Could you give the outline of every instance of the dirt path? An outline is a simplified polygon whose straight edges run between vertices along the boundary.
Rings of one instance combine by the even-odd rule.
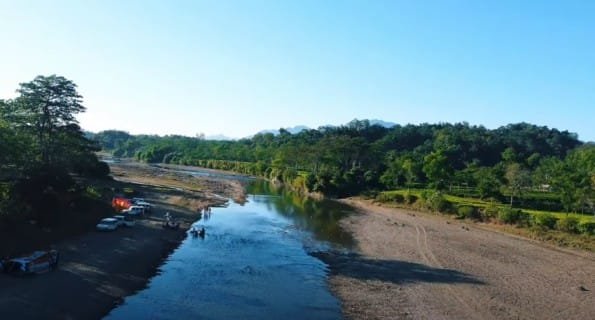
[[[595,256],[591,253],[557,249],[531,241],[479,228],[471,224],[422,213],[376,206],[361,200],[349,199],[344,201],[358,208],[361,214],[351,216],[343,221],[344,228],[352,232],[358,244],[358,253],[350,255],[333,254],[321,256],[331,267],[330,286],[342,301],[345,316],[355,319],[591,319],[595,313]]]

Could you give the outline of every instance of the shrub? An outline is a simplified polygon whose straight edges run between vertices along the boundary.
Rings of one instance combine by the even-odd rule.
[[[594,235],[595,233],[595,221],[582,221],[578,224],[577,228],[579,232],[588,235]]]
[[[384,192],[377,195],[376,200],[377,200],[381,202],[390,202],[403,203],[404,199],[403,195],[396,193],[388,193]]]
[[[89,197],[93,199],[97,199],[101,198],[101,192],[96,188],[92,186],[87,186],[85,190],[85,194]]]
[[[498,212],[498,220],[503,223],[510,224],[524,224],[528,222],[529,218],[529,214],[519,209],[515,209],[508,207],[502,207]]]
[[[559,219],[556,224],[556,228],[561,231],[572,233],[574,233],[578,232],[579,219],[575,217],[570,216],[566,216]]]
[[[393,201],[397,203],[404,203],[405,200],[403,195],[399,194],[394,194],[393,197]]]
[[[534,224],[537,226],[543,227],[549,229],[554,229],[558,220],[559,219],[555,216],[551,214],[547,213],[541,213],[539,214],[535,214],[533,217]]]
[[[497,217],[499,208],[498,207],[495,203],[490,203],[485,207],[481,209],[480,213],[483,220],[489,220]]]
[[[422,193],[422,198],[427,209],[443,213],[447,213],[452,211],[452,203],[445,199],[441,192],[437,191],[431,191],[427,190]]]
[[[413,194],[408,191],[404,194],[405,203],[410,204],[410,205],[415,203],[418,199],[418,197],[417,196]]]
[[[123,190],[124,195],[129,198],[137,195],[136,191],[132,188],[128,187],[125,187]]]
[[[462,219],[466,218],[473,219],[481,219],[481,216],[479,211],[476,207],[467,205],[462,205],[457,208],[457,217]]]

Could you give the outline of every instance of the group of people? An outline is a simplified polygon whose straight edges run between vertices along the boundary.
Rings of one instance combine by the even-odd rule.
[[[168,212],[166,212],[165,216],[165,220],[163,224],[164,227],[168,228],[177,229],[179,226],[179,222],[174,220],[170,213]]]
[[[200,207],[197,210],[200,215],[200,218],[204,219],[206,221],[210,219],[212,211],[210,206],[206,205],[208,206]],[[204,238],[205,234],[205,229],[203,225],[199,230],[198,227],[193,225],[189,232],[195,237],[199,237]]]
[[[206,206],[204,207],[200,207],[198,208],[198,212],[200,213],[202,218],[206,221],[210,219],[212,211],[210,206]]]
[[[194,237],[198,236],[202,238],[204,238],[205,234],[205,230],[204,227],[201,227],[201,229],[199,229],[195,226],[192,226],[190,232]]]

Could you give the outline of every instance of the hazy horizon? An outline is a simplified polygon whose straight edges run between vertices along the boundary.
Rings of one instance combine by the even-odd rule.
[[[342,125],[354,119],[378,119],[404,125],[410,123],[466,122],[491,129],[511,123],[525,122],[576,133],[582,141],[595,141],[595,76],[595,45],[591,40],[595,35],[594,2],[576,1],[482,1],[324,1],[127,1],[78,2],[74,1],[36,1],[20,2],[0,0],[0,35],[5,45],[0,61],[0,99],[13,98],[19,83],[29,81],[38,75],[58,74],[76,82],[88,111],[79,117],[82,128],[93,132],[115,129],[137,134],[223,135],[233,138],[250,136],[260,131],[304,125],[311,128],[327,125]]]

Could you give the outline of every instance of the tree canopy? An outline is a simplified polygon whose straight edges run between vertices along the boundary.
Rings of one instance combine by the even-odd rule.
[[[130,135],[124,132],[106,131],[96,134],[94,138],[117,157],[132,157],[145,162],[193,165],[232,170],[285,181],[308,191],[340,196],[360,193],[367,190],[384,190],[394,188],[428,187],[453,190],[464,187],[474,190],[478,197],[503,197],[505,193],[514,203],[524,191],[546,189],[550,191],[565,190],[573,195],[573,205],[565,206],[568,211],[583,208],[593,199],[594,184],[587,185],[594,173],[588,166],[593,156],[590,151],[593,147],[578,140],[576,133],[525,123],[512,124],[491,130],[484,127],[461,123],[451,124],[445,123],[396,126],[389,128],[371,124],[365,120],[355,120],[345,125],[336,127],[329,126],[306,130],[294,135],[280,129],[280,134],[265,133],[234,141],[213,141],[181,136],[168,136]],[[551,166],[554,160],[567,166]],[[573,182],[563,183],[562,175]]]
[[[106,177],[109,173],[109,167],[98,159],[94,152],[100,150],[96,142],[85,137],[76,119],[77,114],[85,111],[82,101],[82,96],[77,92],[75,83],[61,76],[39,76],[29,82],[21,83],[17,90],[18,96],[11,100],[0,100],[0,195],[0,219],[15,212],[20,212],[22,216],[43,220],[47,218],[46,213],[50,211],[55,214],[71,204],[61,202],[65,194],[77,189],[74,177]]]

